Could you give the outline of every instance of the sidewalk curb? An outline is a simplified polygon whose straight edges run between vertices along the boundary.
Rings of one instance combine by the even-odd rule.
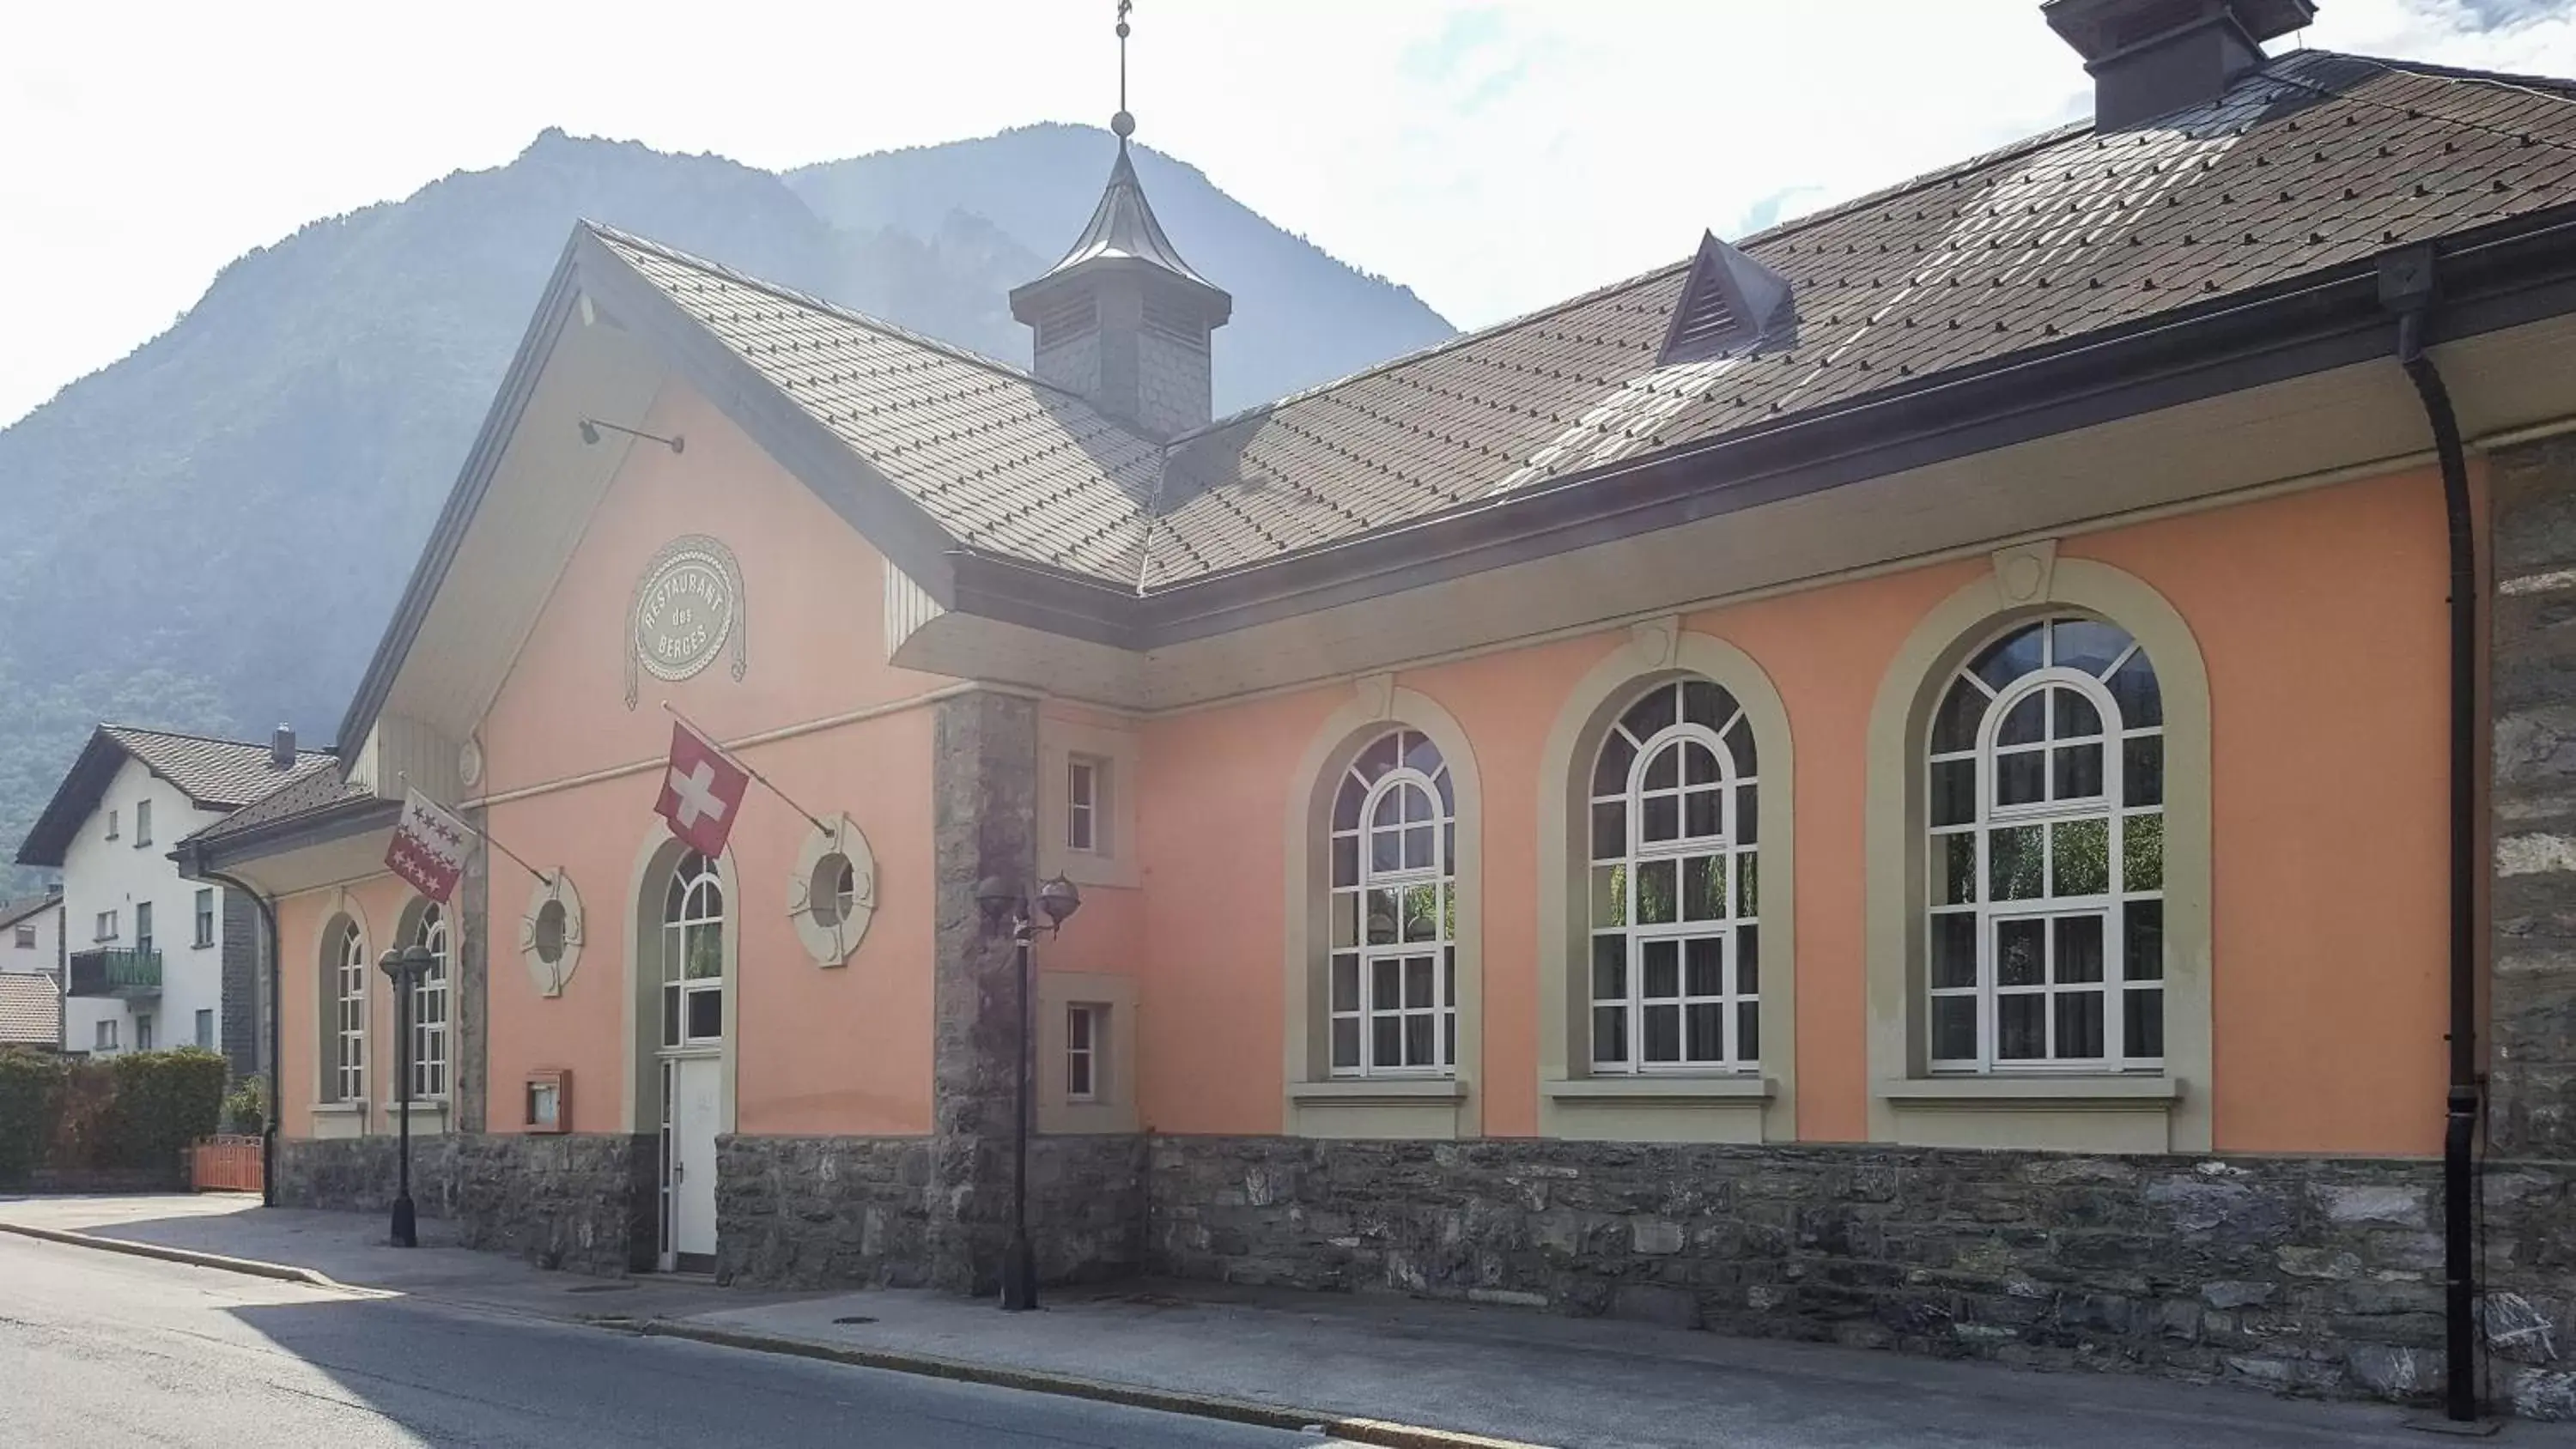
[[[312,1269],[192,1250],[0,1220],[0,1231],[57,1243],[131,1255],[331,1289],[346,1290],[350,1287]]]
[[[905,1352],[830,1344],[808,1339],[746,1332],[679,1321],[595,1319],[591,1326],[644,1336],[677,1338],[725,1347],[1069,1397],[1283,1430],[1318,1430],[1341,1440],[1391,1449],[1544,1449],[1548,1446],[1386,1421],[1333,1415],[1272,1404]]]

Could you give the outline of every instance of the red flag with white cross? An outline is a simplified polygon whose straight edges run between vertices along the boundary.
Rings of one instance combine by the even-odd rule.
[[[715,746],[684,725],[675,723],[668,765],[656,809],[669,822],[673,835],[703,855],[714,857],[722,853],[750,781],[748,774]]]

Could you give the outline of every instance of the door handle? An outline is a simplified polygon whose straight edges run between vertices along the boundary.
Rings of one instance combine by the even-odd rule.
[[[685,1181],[685,1162],[674,1162],[674,1182]]]

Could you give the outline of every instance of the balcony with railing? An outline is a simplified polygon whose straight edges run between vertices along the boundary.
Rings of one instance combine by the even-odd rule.
[[[67,995],[79,997],[130,999],[158,997],[162,991],[162,954],[153,948],[108,948],[70,953],[68,960],[69,980]]]

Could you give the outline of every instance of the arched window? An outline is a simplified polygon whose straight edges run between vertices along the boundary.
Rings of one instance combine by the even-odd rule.
[[[1338,1076],[1447,1075],[1457,1060],[1456,905],[1456,805],[1449,771],[1437,747],[1422,733],[1397,728],[1361,750],[1338,786],[1331,819],[1330,1070]]]
[[[2164,750],[2162,700],[2152,663],[2127,631],[2096,618],[2057,617],[2019,624],[1975,653],[1949,686],[1931,724],[1926,764],[1929,882],[1927,1058],[1934,1072],[1987,1072],[2035,1069],[2156,1070],[2164,1058]]]
[[[412,1008],[412,1095],[415,1100],[442,1100],[448,1091],[448,1025],[450,933],[444,906],[430,901],[420,911],[412,942],[429,951],[432,960],[414,986]]]
[[[1753,1069],[1760,1056],[1757,757],[1752,724],[1731,694],[1704,678],[1659,683],[1629,707],[1608,732],[1593,766],[1591,801],[1591,1069],[1597,1074]]]
[[[365,1048],[367,1021],[367,987],[371,966],[362,932],[355,921],[343,918],[326,950],[325,965],[330,983],[329,1004],[330,1100],[352,1103],[365,1097]]]
[[[672,1048],[721,1044],[724,1032],[724,1007],[722,994],[725,912],[723,887],[714,862],[691,850],[677,860],[665,892],[661,949],[662,1045]]]

